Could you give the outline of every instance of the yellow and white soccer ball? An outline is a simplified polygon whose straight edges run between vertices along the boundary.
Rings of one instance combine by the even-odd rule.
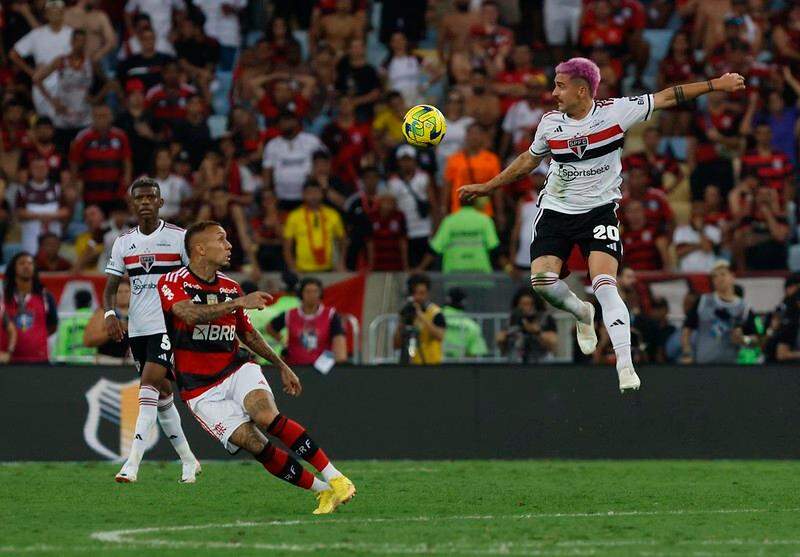
[[[437,108],[431,105],[417,105],[412,108],[406,113],[403,123],[403,134],[408,143],[417,146],[434,146],[439,144],[445,135],[447,126],[445,117]]]

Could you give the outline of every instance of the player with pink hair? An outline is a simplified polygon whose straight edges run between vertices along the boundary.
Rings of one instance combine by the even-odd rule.
[[[584,355],[593,353],[597,344],[594,322],[595,310],[593,305],[578,298],[562,279],[568,272],[564,265],[576,243],[587,261],[594,293],[602,309],[603,319],[615,352],[619,387],[622,392],[639,389],[641,382],[634,368],[631,353],[629,313],[617,290],[615,277],[623,255],[616,209],[621,195],[622,172],[620,156],[626,131],[635,124],[649,119],[655,110],[672,107],[708,93],[719,95],[744,89],[744,77],[735,73],[727,73],[715,79],[671,87],[653,94],[603,100],[595,100],[600,80],[600,71],[595,63],[585,58],[573,58],[557,65],[552,94],[558,109],[544,114],[539,124],[531,146],[499,174],[487,182],[462,186],[458,195],[467,200],[486,195],[529,174],[547,157],[551,159],[545,184],[537,201],[538,210],[531,231],[531,282],[533,289],[553,306],[570,313],[575,317],[578,344]]]

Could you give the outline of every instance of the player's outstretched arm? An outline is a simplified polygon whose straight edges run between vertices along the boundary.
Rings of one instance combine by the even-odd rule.
[[[654,110],[670,108],[691,100],[713,91],[735,92],[745,88],[745,82],[743,77],[737,73],[726,73],[719,77],[702,82],[697,82],[673,86],[658,92],[653,95],[654,101]]]
[[[463,186],[458,189],[458,193],[461,199],[468,201],[479,197],[488,195],[496,189],[512,183],[527,175],[538,167],[543,158],[542,156],[536,156],[530,153],[530,151],[525,151],[515,158],[514,161],[499,174],[487,182],[480,184],[471,184]]]
[[[189,300],[184,300],[173,305],[171,310],[175,316],[190,326],[200,323],[208,323],[230,313],[235,310],[240,308],[247,309],[263,309],[272,298],[270,295],[265,292],[256,291],[244,296],[223,303],[210,305],[196,304]]]
[[[301,393],[302,389],[300,381],[291,369],[269,345],[258,331],[252,330],[248,330],[239,335],[240,341],[251,350],[258,355],[264,358],[277,367],[281,374],[281,378],[284,385],[284,392],[293,396],[297,396]]]

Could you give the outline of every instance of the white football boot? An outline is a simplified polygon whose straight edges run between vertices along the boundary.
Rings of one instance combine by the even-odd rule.
[[[178,483],[196,483],[196,476],[202,474],[202,470],[199,460],[194,460],[196,461],[188,463],[182,465],[182,476]]]
[[[576,321],[576,331],[577,341],[581,352],[585,355],[589,355],[593,354],[597,346],[598,340],[594,325],[595,309],[593,305],[589,302],[582,302],[587,306],[590,313],[590,320],[589,324],[585,324],[580,321]]]
[[[133,465],[130,460],[126,461],[119,473],[115,477],[115,481],[118,483],[135,483],[137,480],[138,471],[138,467]]]
[[[623,393],[627,390],[637,390],[640,388],[641,382],[633,367],[625,367],[617,370],[618,374],[620,391]]]

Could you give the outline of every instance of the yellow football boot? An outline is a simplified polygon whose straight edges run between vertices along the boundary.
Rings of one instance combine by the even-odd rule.
[[[318,506],[312,513],[316,515],[333,513],[338,505],[336,495],[333,489],[328,489],[315,494],[318,502]]]
[[[336,506],[349,502],[356,494],[356,489],[352,481],[343,475],[332,479],[328,482],[336,498]]]

